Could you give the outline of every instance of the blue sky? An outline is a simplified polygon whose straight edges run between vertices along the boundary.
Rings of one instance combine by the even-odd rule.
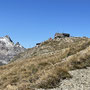
[[[15,43],[18,41],[25,47],[27,48],[32,47],[37,43],[46,40],[50,37],[54,37],[54,35],[56,32],[60,32],[69,33],[72,35],[70,36],[85,36],[90,37],[90,0],[0,0],[0,37],[7,35],[9,35]]]

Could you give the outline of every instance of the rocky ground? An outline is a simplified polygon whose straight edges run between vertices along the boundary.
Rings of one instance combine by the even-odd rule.
[[[66,79],[61,82],[59,87],[54,89],[46,89],[49,90],[90,90],[90,67],[86,68],[88,69],[80,69],[72,71],[69,71],[69,73],[74,77],[71,79]],[[35,89],[38,90],[47,90],[45,89]]]

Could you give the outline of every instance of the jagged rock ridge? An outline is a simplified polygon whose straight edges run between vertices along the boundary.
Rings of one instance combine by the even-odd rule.
[[[0,37],[0,65],[6,64],[15,56],[21,52],[25,51],[25,48],[19,44],[19,43],[18,41],[15,45],[14,43],[8,35],[4,36],[6,37]]]

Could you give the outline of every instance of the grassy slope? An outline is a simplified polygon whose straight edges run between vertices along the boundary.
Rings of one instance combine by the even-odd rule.
[[[7,89],[5,90],[12,88],[12,90],[28,90],[36,88],[52,88],[58,86],[58,83],[63,79],[69,78],[73,77],[68,73],[69,70],[85,68],[88,66],[90,66],[90,46],[89,48],[90,43],[90,39],[86,38],[66,38],[58,41],[56,40],[46,41],[42,43],[39,47],[36,47],[32,49],[29,49],[25,52],[21,54],[14,58],[15,61],[10,63],[10,64],[3,66],[0,67],[0,89],[2,90]]]

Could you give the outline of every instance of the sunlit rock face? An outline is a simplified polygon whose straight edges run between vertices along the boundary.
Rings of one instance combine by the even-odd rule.
[[[15,45],[14,43],[8,35],[4,36],[6,37],[0,37],[0,65],[6,64],[15,56],[20,53],[25,51],[25,48],[19,44],[19,43],[18,41]]]

